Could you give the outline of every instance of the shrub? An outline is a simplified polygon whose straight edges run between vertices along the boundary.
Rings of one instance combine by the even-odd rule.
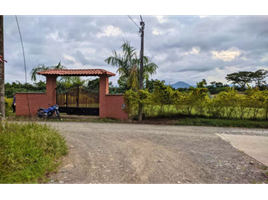
[[[127,91],[124,96],[127,107],[128,107],[127,112],[133,117],[137,116],[137,112],[139,103],[143,106],[145,117],[165,117],[177,115],[202,116],[216,118],[221,118],[236,119],[234,118],[247,119],[251,118],[258,119],[268,119],[268,90],[261,91],[257,88],[248,88],[244,94],[240,94],[233,88],[226,88],[218,94],[215,98],[211,98],[206,88],[191,88],[186,91],[173,90],[170,86],[165,86],[161,81],[156,81],[153,92],[151,94],[146,90],[141,90],[137,92],[131,90]]]
[[[7,117],[13,114],[12,106],[13,100],[13,98],[9,98],[5,97],[5,114]]]

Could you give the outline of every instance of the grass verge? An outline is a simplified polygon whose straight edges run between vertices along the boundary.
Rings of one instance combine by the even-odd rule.
[[[224,127],[237,127],[256,128],[268,128],[268,122],[266,121],[259,121],[249,120],[231,119],[215,119],[197,118],[187,118],[183,119],[177,120],[172,123],[175,125],[186,125],[205,126]]]
[[[55,130],[46,125],[41,125],[34,123],[16,123],[0,122],[0,183],[37,183],[46,181],[46,175],[47,173],[55,170],[59,163],[57,159],[68,152],[64,137],[62,136]]]
[[[69,118],[67,117],[60,121],[57,119],[50,119],[46,122],[83,122],[106,123],[122,123],[145,124],[151,124],[174,125],[182,125],[203,126],[226,127],[233,127],[256,128],[268,128],[268,121],[262,120],[237,119],[221,119],[205,118],[201,116],[200,117],[190,116],[181,116],[173,115],[175,116],[169,115],[171,116],[159,117],[146,118],[140,122],[135,118],[132,120],[123,120],[107,118],[97,118],[99,117],[87,118],[88,117],[83,118],[83,116],[76,118]],[[43,120],[37,120],[36,118],[22,117],[18,117],[12,116],[6,119],[9,121],[20,121],[24,122],[26,121],[30,122],[39,121],[45,121]]]
[[[100,117],[86,118],[88,117],[83,118],[83,116],[82,116],[78,118],[73,118],[63,117],[67,115],[64,115],[60,121],[58,118],[46,119],[48,120],[40,119],[35,118],[37,117],[19,116],[12,116],[6,117],[6,120],[10,122],[88,122],[105,123],[120,123],[125,121],[117,119],[109,118],[98,118]]]

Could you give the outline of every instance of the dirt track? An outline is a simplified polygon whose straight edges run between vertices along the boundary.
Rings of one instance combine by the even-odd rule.
[[[170,126],[151,125],[92,123],[85,123],[51,122],[50,125],[57,128],[66,138],[68,144],[71,148],[69,154],[64,158],[59,170],[59,172],[50,176],[54,183],[257,183],[262,183],[268,181],[264,174],[264,170],[259,168],[264,165],[242,152],[236,149],[214,133],[237,134],[242,133],[268,136],[268,131],[263,131],[251,129],[220,128],[202,127]]]

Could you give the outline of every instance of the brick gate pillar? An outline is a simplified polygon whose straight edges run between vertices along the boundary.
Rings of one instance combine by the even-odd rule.
[[[108,76],[104,75],[103,76],[99,76],[100,78],[99,96],[99,117],[101,118],[105,118],[106,116],[106,104],[105,102],[106,98],[106,94],[109,94],[109,80]]]
[[[46,78],[46,89],[47,103],[52,105],[56,104],[56,80],[57,76],[55,75],[47,75]]]

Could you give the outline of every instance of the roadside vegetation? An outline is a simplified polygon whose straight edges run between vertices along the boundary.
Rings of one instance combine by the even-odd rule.
[[[8,116],[13,116],[14,115],[12,107],[13,99],[14,98],[9,98],[5,97],[5,114],[8,118]]]
[[[48,172],[55,171],[59,163],[59,158],[67,153],[67,147],[64,138],[55,130],[46,125],[41,125],[34,123],[24,123],[2,122],[0,125],[0,183],[35,183],[47,181],[46,176]]]
[[[212,98],[205,87],[190,88],[188,91],[181,92],[177,90],[173,90],[171,86],[166,86],[162,81],[156,81],[153,92],[151,93],[147,90],[141,90],[137,91],[129,90],[125,92],[124,96],[127,107],[127,111],[132,118],[136,118],[138,114],[137,112],[139,104],[141,104],[143,108],[144,118],[180,118],[181,116],[188,117],[198,117],[216,119],[239,119],[268,120],[268,91],[266,90],[260,91],[258,87],[252,88],[248,86],[245,92],[245,95],[239,95],[237,91],[233,88],[229,88],[228,90],[220,92],[216,97]]]

